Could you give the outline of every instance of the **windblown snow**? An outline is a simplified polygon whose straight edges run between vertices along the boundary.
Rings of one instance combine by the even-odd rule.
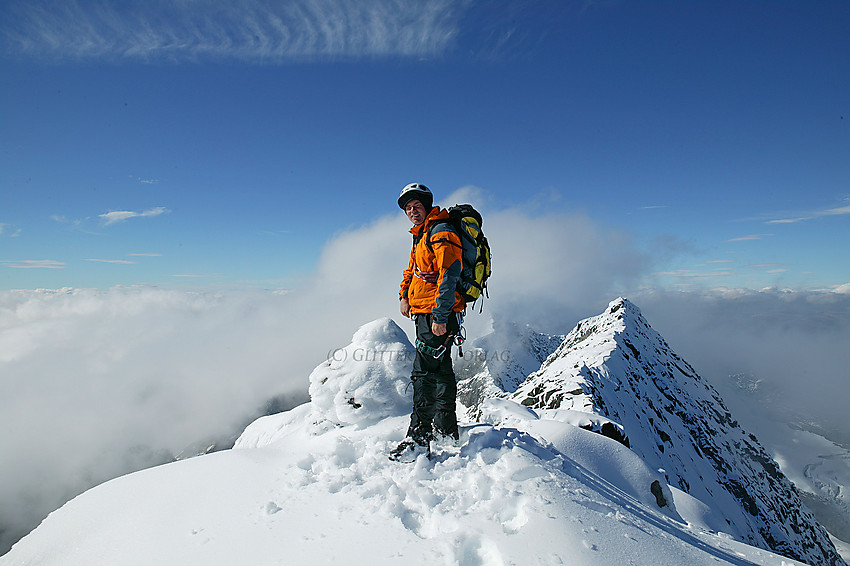
[[[437,446],[430,460],[423,455],[411,465],[388,461],[387,452],[405,436],[412,394],[408,385],[413,349],[402,329],[389,319],[379,319],[358,329],[349,345],[337,351],[309,375],[311,401],[292,410],[256,420],[243,433],[232,449],[149,469],[109,481],[77,497],[50,516],[0,560],[0,565],[185,564],[221,565],[244,564],[443,564],[469,566],[572,564],[579,565],[645,564],[650,565],[787,565],[804,563],[746,544],[717,528],[723,509],[673,486],[650,458],[599,432],[606,423],[635,442],[634,434],[590,405],[535,409],[501,396],[480,395],[472,411],[476,420],[462,423],[461,442]],[[557,352],[546,363],[556,364]]]

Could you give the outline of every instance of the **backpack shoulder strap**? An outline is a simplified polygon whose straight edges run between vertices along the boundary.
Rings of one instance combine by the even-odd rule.
[[[434,243],[447,243],[462,248],[462,246],[445,237],[434,240],[434,235],[439,233],[448,231],[459,235],[456,228],[450,219],[436,221],[428,228],[427,232],[428,236],[426,240],[426,245],[433,250]],[[437,231],[439,226],[445,227]]]

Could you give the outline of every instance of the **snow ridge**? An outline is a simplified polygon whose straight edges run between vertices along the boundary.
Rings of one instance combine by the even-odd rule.
[[[622,302],[573,331],[563,344],[512,396],[526,404],[507,399],[507,392],[480,400],[477,420],[462,425],[460,444],[436,444],[432,458],[422,455],[412,464],[391,463],[386,456],[406,431],[410,411],[409,365],[412,348],[403,331],[388,318],[365,324],[346,347],[335,352],[310,374],[310,402],[286,412],[260,418],[246,428],[234,448],[135,473],[101,485],[68,502],[0,559],[0,566],[27,564],[71,566],[97,564],[201,564],[211,566],[235,564],[409,564],[414,565],[503,566],[507,564],[597,566],[626,563],[665,566],[728,564],[736,566],[798,564],[794,560],[743,543],[719,515],[735,509],[687,494],[680,480],[688,480],[691,493],[718,494],[721,486],[705,474],[716,469],[704,462],[698,471],[708,478],[704,493],[698,490],[697,471],[686,474],[671,464],[673,487],[657,465],[660,459],[639,425],[650,417],[671,437],[659,454],[672,458],[682,448],[681,463],[700,464],[697,456],[679,446],[685,430],[653,413],[626,419],[631,395],[663,405],[639,371],[644,363],[655,372],[657,390],[704,400],[709,390],[681,359],[681,390],[674,391],[649,353],[648,343],[665,352],[648,327],[630,332],[636,318],[629,303]],[[683,399],[688,423],[707,424],[706,407]],[[628,433],[635,450],[594,431],[607,424]],[[719,441],[692,444],[698,450],[729,448]],[[630,370],[617,385],[610,372]],[[723,436],[738,439],[729,421]],[[576,364],[579,349],[587,363]],[[711,525],[724,524],[724,535]],[[546,407],[527,406],[545,400]]]
[[[706,523],[712,530],[729,534],[752,545],[815,564],[844,564],[825,530],[802,503],[796,489],[756,439],[739,426],[716,391],[651,328],[635,305],[622,297],[610,303],[604,314],[581,321],[545,363],[510,398],[536,409],[575,409],[605,416],[622,425],[633,449],[651,468],[663,470],[672,485],[714,508]]]

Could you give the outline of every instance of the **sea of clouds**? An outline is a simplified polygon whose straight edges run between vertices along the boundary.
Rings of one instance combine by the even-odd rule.
[[[227,440],[270,406],[281,409],[306,401],[309,373],[363,324],[390,315],[410,334],[413,326],[398,314],[397,288],[410,249],[409,223],[402,215],[392,215],[335,236],[326,245],[313,275],[297,288],[285,290],[188,291],[145,286],[92,289],[0,291],[0,478],[0,553],[38,524],[45,515],[81,491],[119,475],[167,461],[189,449]],[[483,211],[495,269],[483,314],[468,315],[469,338],[488,333],[493,317],[531,324],[543,332],[567,333],[580,318],[598,314],[610,300],[626,293],[675,349],[709,379],[727,385],[729,374],[746,373],[763,381],[761,388],[799,413],[827,422],[850,437],[844,419],[850,336],[850,295],[833,292],[733,291],[677,292],[659,290],[628,292],[656,268],[653,250],[639,250],[632,237],[580,214],[543,213],[530,209],[488,210],[485,198],[475,190],[460,190],[445,202],[473,202]]]
[[[748,402],[757,401],[776,419],[812,427],[838,443],[850,447],[850,423],[846,415],[846,400],[850,391],[850,299],[848,292],[765,290],[723,290],[682,292],[649,291],[633,295],[651,325],[661,333],[678,354],[685,358],[721,392],[743,422],[747,423]]]

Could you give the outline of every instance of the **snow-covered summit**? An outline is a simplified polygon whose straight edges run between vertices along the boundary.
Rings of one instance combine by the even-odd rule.
[[[716,391],[651,328],[636,305],[621,297],[610,303],[603,314],[581,321],[540,368],[510,398],[534,409],[565,409],[585,411],[611,419],[623,427],[631,447],[650,468],[664,470],[670,484],[707,504],[703,523],[713,530],[724,532],[746,542],[815,564],[843,564],[826,532],[800,500],[799,494],[755,437],[743,429],[733,417]]]
[[[583,428],[615,419],[567,408],[532,408],[507,399],[485,399],[480,406],[480,421],[463,423],[460,446],[438,445],[431,460],[423,456],[411,465],[388,461],[387,453],[406,431],[412,393],[407,389],[412,348],[399,326],[383,318],[358,329],[349,345],[333,352],[310,375],[311,402],[284,413],[261,418],[245,429],[235,448],[139,472],[103,484],[70,501],[0,559],[0,565],[197,564],[207,566],[239,564],[455,564],[465,566],[572,564],[577,566],[622,564],[671,565],[778,565],[799,563],[705,528],[711,505],[666,484],[665,476],[639,452]],[[566,351],[550,356],[545,372],[559,367]]]
[[[410,401],[406,391],[407,385],[397,378],[408,372],[413,359],[414,350],[402,329],[388,317],[367,324],[356,331],[350,344],[345,347],[330,352],[327,360],[313,371],[309,378],[309,392],[312,403],[312,414],[317,423],[326,422],[336,426],[355,425],[366,426],[388,417],[410,413]]]

